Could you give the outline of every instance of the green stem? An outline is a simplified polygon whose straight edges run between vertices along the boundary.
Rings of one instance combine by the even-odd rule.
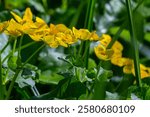
[[[101,60],[98,64],[97,69],[96,79],[98,79],[99,74],[102,63],[102,62]]]
[[[91,31],[93,27],[93,20],[94,12],[95,8],[96,0],[89,0],[88,3],[88,8],[87,9],[85,22],[84,27]],[[88,62],[89,54],[90,46],[90,42],[88,41],[85,42],[85,48],[86,46],[84,53],[85,51],[85,55],[86,55],[84,62],[85,60],[85,67],[88,68]],[[84,47],[83,48],[84,50]]]
[[[24,62],[23,66],[29,62],[41,49],[46,45],[44,44],[38,48],[28,59]]]
[[[14,55],[16,49],[17,39],[18,38],[15,38],[13,46],[12,55]]]
[[[82,40],[81,43],[79,47],[78,56],[80,59],[80,55],[81,56],[83,52],[84,42]]]
[[[83,54],[82,58],[83,60],[86,56],[87,58],[87,54],[89,50],[89,46],[85,46],[85,50]],[[90,43],[91,42],[87,43],[90,44]]]
[[[142,87],[141,78],[140,71],[139,56],[138,46],[135,32],[134,23],[132,11],[131,7],[131,3],[130,0],[126,0],[126,4],[128,12],[128,16],[130,25],[130,32],[131,38],[131,42],[133,46],[134,61],[135,76],[136,78],[137,85],[141,88]]]
[[[126,21],[125,23],[123,23],[116,33],[114,37],[113,36],[112,40],[107,47],[107,49],[110,49],[113,45],[115,42],[115,40],[116,42],[122,32],[126,25]]]
[[[71,21],[71,22],[69,26],[69,28],[73,28],[72,27],[77,25],[79,18],[82,12],[82,10],[84,6],[86,3],[84,0],[82,1],[81,2],[74,16]]]
[[[0,52],[0,100],[3,99],[4,99],[4,88],[3,81],[2,72],[2,68],[1,55],[1,50]]]
[[[8,100],[12,91],[12,90],[14,86],[14,84],[17,78],[19,73],[20,73],[21,69],[17,69],[13,78],[10,85],[9,86],[7,94],[5,99]]]
[[[22,46],[23,34],[20,39],[18,50],[18,56],[21,56],[21,44]]]
[[[8,89],[8,91],[5,99],[7,99],[5,100],[9,99],[11,93],[14,86],[14,84],[18,76],[22,69],[21,69],[22,68],[27,64],[27,62],[31,60],[34,56],[35,55],[46,45],[44,44],[36,50],[30,57],[26,60],[20,69],[19,69],[17,69],[14,76]]]
[[[20,50],[24,49],[38,42],[32,42],[30,43],[29,43],[23,46],[21,46]],[[7,59],[8,58],[12,55],[12,52],[10,52],[2,61],[3,64]],[[18,48],[14,51],[18,51],[20,49]]]
[[[127,22],[124,22],[120,27],[116,33],[111,42],[109,43],[109,45],[107,46],[107,49],[110,49],[112,47],[115,41],[117,41],[118,38],[118,39],[123,30],[127,24]],[[140,7],[140,5],[143,3],[144,0],[139,1],[139,3],[137,4],[137,6],[134,8],[133,13]],[[125,18],[124,18],[125,19]],[[125,20],[126,21],[126,20]]]
[[[9,42],[7,42],[7,43],[3,48],[1,51],[2,54],[3,52],[7,47],[9,44]]]

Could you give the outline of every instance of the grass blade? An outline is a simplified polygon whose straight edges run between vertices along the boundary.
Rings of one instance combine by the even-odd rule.
[[[133,17],[131,6],[131,1],[130,0],[126,0],[126,4],[128,13],[129,23],[130,28],[131,42],[133,46],[133,52],[134,56],[133,54],[134,61],[134,65],[135,73],[136,81],[138,86],[141,87],[142,83],[141,85],[141,81],[140,68],[139,57],[138,44],[137,43],[136,34],[134,26],[134,22]]]

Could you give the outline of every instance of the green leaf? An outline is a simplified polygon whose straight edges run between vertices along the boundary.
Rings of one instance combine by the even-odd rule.
[[[116,91],[121,95],[125,97],[126,97],[128,91],[125,89],[128,89],[132,84],[133,86],[133,83],[135,79],[133,76],[134,75],[128,74],[126,74],[122,77],[124,78],[120,78],[122,79],[118,85]]]
[[[11,70],[15,70],[17,67],[17,61],[18,57],[16,56],[11,56],[8,60],[7,64],[8,62],[8,66]]]
[[[136,36],[139,41],[143,41],[144,37],[144,19],[143,15],[142,15],[138,12],[134,12],[133,16],[134,18],[134,25],[135,23],[134,27],[135,25],[134,29],[135,27]]]
[[[59,81],[63,79],[63,76],[59,75],[58,74],[53,72],[49,70],[45,70],[47,71],[43,71],[40,76],[39,79],[39,80],[41,83],[52,84],[56,84],[54,85],[58,84]]]
[[[130,40],[130,35],[128,30],[124,29],[120,35],[121,38],[129,42]],[[120,27],[113,27],[109,29],[109,32],[114,35],[115,35],[119,28]]]
[[[66,91],[64,95],[65,95],[66,98],[70,97],[74,98],[74,97],[78,99],[80,96],[86,93],[86,88],[84,84],[80,82],[76,81],[78,82],[74,82],[72,83],[68,86]]]
[[[116,93],[106,92],[106,100],[119,100],[120,98],[119,94]]]
[[[91,58],[89,58],[88,61],[88,69],[93,68],[97,67],[96,66],[96,62]]]
[[[112,76],[112,72],[108,70],[106,70],[102,68],[100,68],[100,70],[98,72],[97,79],[95,79],[94,88],[94,92],[92,98],[93,99],[97,99],[95,100],[100,99],[105,99],[106,95],[106,88],[108,81],[108,77]]]
[[[61,97],[61,99],[64,95],[67,89],[70,84],[71,80],[71,78],[67,78],[63,79],[59,82],[58,87],[58,97]]]
[[[149,42],[150,42],[150,33],[146,33],[144,36],[144,39]]]
[[[86,74],[86,69],[84,68],[78,67],[74,67],[75,71],[75,75],[76,77],[80,82],[84,82],[88,80],[88,78]]]
[[[148,88],[147,92],[146,90],[145,100],[150,100],[150,88]]]
[[[92,68],[88,70],[87,73],[87,77],[93,79],[96,77],[97,70],[94,68]]]

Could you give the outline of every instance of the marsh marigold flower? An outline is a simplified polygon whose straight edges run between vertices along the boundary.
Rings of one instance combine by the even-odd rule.
[[[94,48],[95,53],[98,58],[102,60],[111,60],[113,58],[117,58],[122,56],[122,53],[123,47],[119,42],[115,42],[111,49],[107,49],[108,44],[111,42],[111,37],[109,35],[103,34],[102,37],[101,36],[99,43],[100,41],[99,45]]]
[[[111,49],[107,49],[101,44],[98,45],[98,46],[94,48],[95,53],[98,58],[102,60],[110,60],[110,58],[111,58],[113,54],[113,50]]]
[[[97,35],[95,31],[93,32],[88,31],[90,30],[84,29],[79,29],[79,30],[74,27],[72,29],[74,35],[77,39],[84,40],[97,41],[100,39],[98,35]]]
[[[19,25],[19,28],[15,28],[15,30],[18,30],[18,32],[22,33],[20,34],[25,34],[23,33],[28,34],[31,32],[35,29],[37,28],[33,21],[32,22],[32,18],[33,16],[30,8],[26,8],[25,12],[23,16],[23,18],[22,18],[13,12],[10,13],[13,15],[14,19],[10,19],[12,20],[15,20],[14,25],[15,26],[17,26],[18,27]],[[11,25],[12,25],[13,22],[10,21]],[[10,30],[11,27],[9,27],[9,30]],[[7,32],[9,33],[10,31]],[[11,35],[12,33],[9,34]],[[13,30],[12,28],[11,32],[12,30]]]
[[[1,33],[6,29],[8,25],[8,21],[3,21],[5,22],[1,22],[0,25],[0,33]]]
[[[5,31],[4,32],[9,35],[15,36],[18,37],[16,36],[20,36],[23,34],[18,30],[21,29],[21,25],[17,23],[14,19],[11,19],[9,22],[9,24]]]
[[[43,37],[43,41],[49,45],[50,47],[54,48],[59,46],[59,45],[64,47],[68,47],[68,45],[75,43],[77,40],[70,29],[65,26],[66,25],[61,24],[53,25],[55,24],[50,24],[49,31],[48,29],[49,34]]]
[[[49,31],[49,28],[47,24],[46,24],[44,20],[38,17],[36,17],[36,21],[34,23],[35,27],[36,26],[33,30],[28,33],[28,34],[31,38],[32,39],[35,41],[42,41],[42,40],[44,36],[49,34],[48,29]]]

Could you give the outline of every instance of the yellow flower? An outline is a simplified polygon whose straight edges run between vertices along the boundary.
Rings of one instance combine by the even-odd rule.
[[[73,29],[73,34],[74,34],[76,38],[83,40],[88,40],[90,38],[90,34],[89,30],[85,29],[81,29],[77,30],[74,26],[73,28],[72,31]]]
[[[95,53],[98,58],[104,60],[111,60],[112,63],[117,64],[120,66],[123,66],[120,64],[122,64],[121,60],[120,62],[117,62],[118,59],[119,61],[122,56],[122,54],[123,46],[117,41],[114,43],[111,49],[107,49],[108,44],[111,42],[111,37],[109,35],[103,34],[101,38],[100,43],[97,47],[94,48]]]
[[[68,47],[68,45],[70,45],[76,42],[78,40],[72,35],[72,31],[69,29],[67,29],[64,33],[62,32],[57,33],[56,35],[56,39],[59,43],[61,46]]]
[[[72,30],[75,37],[76,38],[82,40],[86,40],[95,41],[99,40],[99,36],[97,35],[95,31],[93,32],[88,31],[90,30],[85,29],[81,29],[77,30],[74,26],[72,29]]]
[[[49,28],[45,21],[42,19],[38,17],[36,17],[36,21],[34,23],[38,30],[39,29],[48,29]]]
[[[47,24],[46,25],[45,21],[38,17],[36,17],[36,22],[34,22],[35,26],[35,28],[31,28],[30,30],[32,30],[27,33],[31,38],[32,39],[35,41],[42,41],[43,37],[49,34],[49,28]]]
[[[132,59],[129,59],[125,58],[123,70],[124,73],[129,74],[133,73],[134,71],[134,64]]]
[[[135,77],[135,72],[133,60],[131,59],[129,59],[124,63],[123,72],[127,74],[131,74],[132,73]],[[142,79],[148,77],[150,77],[150,68],[147,67],[142,64],[140,64],[140,71],[141,77]]]
[[[12,18],[9,22],[9,24],[5,31],[4,32],[9,35],[16,36],[21,36],[22,34],[19,30],[22,26],[19,24],[13,19]]]
[[[0,25],[0,33],[1,33],[6,29],[8,25],[8,21],[3,21],[5,22],[1,22]]]
[[[98,45],[98,46],[94,48],[95,53],[98,58],[102,60],[110,60],[113,54],[114,53],[112,49],[107,49],[101,44]]]
[[[122,52],[123,51],[123,47],[121,43],[117,41],[113,44],[112,49],[116,52]]]
[[[147,67],[142,64],[140,64],[140,69],[141,77],[142,79],[148,77],[150,77],[150,68]],[[133,67],[132,74],[135,75],[135,71]]]
[[[95,31],[94,31],[92,32],[91,32],[89,40],[92,41],[96,41],[100,40],[99,36],[97,35]]]
[[[59,24],[55,25],[54,24],[50,24],[50,26],[49,30],[50,34],[53,34],[54,35],[60,32],[64,32],[69,29],[63,24]]]
[[[100,42],[103,46],[107,47],[108,45],[111,41],[112,40],[110,36],[106,34],[103,34],[100,38]]]
[[[27,22],[32,22],[32,16],[33,18],[32,13],[30,8],[26,8],[23,18],[22,18],[13,12],[10,13],[14,16],[15,19],[18,23],[23,24]]]
[[[123,67],[123,72],[127,74],[131,74],[133,71],[133,65],[128,65]]]
[[[52,48],[55,48],[59,46],[59,44],[56,40],[54,35],[48,35],[43,37],[43,41],[47,44]]]
[[[61,24],[53,25],[55,24],[50,24],[50,26],[48,30],[46,31],[49,33],[44,36],[43,37],[43,41],[49,45],[49,46],[54,48],[60,46],[58,45],[65,47],[67,47],[71,44],[75,43],[77,40],[70,29],[65,26],[66,25]]]
[[[32,20],[32,18],[33,16],[30,8],[26,8],[25,12],[23,16],[23,18],[22,18],[13,12],[10,13],[14,16],[15,21],[16,19],[16,24],[17,22],[20,26],[21,25],[19,29],[17,30],[20,32],[23,34],[23,33],[28,34],[32,32],[33,32],[33,29],[34,31],[37,27]]]
[[[68,28],[63,24],[58,24],[54,27],[56,27],[56,31],[57,30],[60,32],[64,32],[68,30]]]
[[[121,67],[123,67],[126,60],[126,58],[121,58],[120,56],[118,57],[112,57],[111,59],[111,63],[114,65]]]

